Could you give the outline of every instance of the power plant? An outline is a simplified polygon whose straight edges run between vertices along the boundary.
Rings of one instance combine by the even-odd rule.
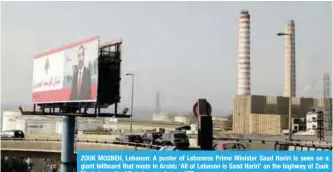
[[[285,36],[284,69],[284,87],[283,96],[276,96],[254,95],[251,94],[250,67],[250,17],[249,11],[243,10],[240,15],[239,34],[238,57],[238,77],[237,94],[233,100],[233,132],[238,133],[279,134],[286,130],[294,130],[292,131],[306,130],[304,119],[305,119],[307,113],[314,108],[332,107],[331,98],[322,99],[306,98],[296,97],[296,71],[295,48],[295,23],[293,20],[289,20],[286,25],[284,33],[278,33],[277,36]],[[324,82],[325,88],[324,94],[328,97],[329,91],[329,77],[325,76]]]
[[[250,16],[249,12],[245,10],[241,12],[239,28],[239,35],[238,56],[238,95],[251,95],[251,91],[250,72],[251,68],[250,67]]]
[[[293,20],[289,20],[291,21],[288,21],[285,30],[285,51],[284,80],[284,93],[283,95],[288,98],[290,94],[292,97],[296,97],[296,72],[295,45],[295,24]]]

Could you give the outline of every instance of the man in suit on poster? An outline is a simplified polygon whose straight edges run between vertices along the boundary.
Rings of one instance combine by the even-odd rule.
[[[90,71],[85,65],[85,50],[83,46],[80,46],[78,52],[78,65],[76,70],[74,70],[73,78],[72,83],[72,91],[70,96],[70,100],[91,100],[91,80]]]

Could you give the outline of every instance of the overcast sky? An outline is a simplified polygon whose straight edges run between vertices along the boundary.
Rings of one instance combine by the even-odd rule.
[[[305,89],[304,96],[322,96],[322,77],[325,72],[331,73],[332,69],[332,2],[3,2],[1,17],[2,47],[1,58],[2,103],[14,105],[31,102],[32,69],[33,55],[50,49],[93,36],[100,36],[102,41],[106,41],[123,38],[123,60],[122,69],[123,75],[127,72],[135,73],[135,108],[154,108],[156,91],[161,91],[161,110],[190,111],[193,104],[200,97],[207,98],[211,103],[215,112],[230,111],[232,107],[232,98],[236,93],[238,27],[240,12],[243,8],[249,10],[251,17],[251,69],[252,94],[269,95],[283,95],[284,38],[275,36],[277,32],[284,31],[286,20],[294,20],[296,27],[296,53],[297,93],[298,97]],[[128,106],[130,102],[131,79],[125,76],[122,79],[122,106]]]

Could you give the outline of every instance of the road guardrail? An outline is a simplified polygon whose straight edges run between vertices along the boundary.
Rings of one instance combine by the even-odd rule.
[[[122,145],[137,147],[144,148],[153,149],[157,150],[161,148],[163,146],[157,145],[148,144],[142,143],[130,142],[118,141],[94,140],[80,140],[80,139],[75,141],[82,143],[90,143],[105,144]],[[39,138],[3,138],[0,140],[4,140],[9,141],[7,140],[14,141],[28,141],[45,142],[60,142],[61,140],[62,139],[57,139]]]
[[[292,141],[279,141],[269,140],[251,139],[232,138],[216,137],[212,139],[216,141],[221,140],[221,141],[226,140],[230,140],[239,142],[241,141],[250,143],[257,142],[261,142],[262,144],[271,143],[277,145],[286,144],[284,145],[295,146],[300,146],[309,147],[317,149],[327,149],[332,150],[333,145],[332,144],[332,143],[316,141],[304,141],[300,140]]]

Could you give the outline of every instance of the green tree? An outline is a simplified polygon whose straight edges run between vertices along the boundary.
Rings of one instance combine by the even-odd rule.
[[[1,157],[1,171],[6,172],[31,172],[33,164],[28,164],[26,160],[28,159],[24,158],[17,158]]]

